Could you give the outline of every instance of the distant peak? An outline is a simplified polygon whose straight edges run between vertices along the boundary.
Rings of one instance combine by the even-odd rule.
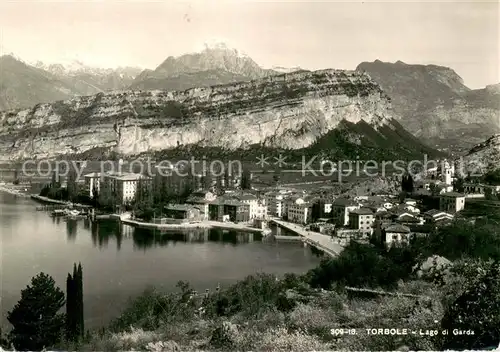
[[[406,65],[406,63],[402,62],[404,61],[399,60],[395,62],[395,64],[402,65]]]
[[[194,52],[197,53],[207,53],[216,51],[223,52],[243,58],[247,58],[250,56],[231,45],[227,44],[225,41],[217,39],[212,39],[204,42],[200,45],[198,45]]]
[[[4,59],[8,59],[18,61],[22,63],[26,64],[26,62],[16,55],[14,53],[10,52],[11,53],[6,53],[1,56],[0,57],[0,58]]]

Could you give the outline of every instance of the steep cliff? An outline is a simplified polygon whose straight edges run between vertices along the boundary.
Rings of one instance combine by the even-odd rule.
[[[436,65],[412,65],[401,62],[389,63],[377,60],[373,62],[363,62],[356,68],[361,72],[366,72],[374,79],[391,98],[394,110],[400,118],[402,125],[418,137],[426,141],[430,144],[455,151],[465,151],[486,138],[493,133],[500,132],[500,97],[495,86],[490,86],[484,89],[472,90],[465,86],[461,77],[450,68]]]
[[[0,155],[7,159],[42,158],[84,153],[94,150],[104,151],[111,150],[124,155],[135,155],[146,152],[179,148],[183,146],[195,146],[201,148],[219,148],[232,151],[250,148],[254,146],[295,150],[306,148],[326,149],[335,147],[335,143],[345,143],[353,152],[364,147],[382,152],[390,149],[393,154],[421,151],[426,149],[392,119],[389,102],[382,90],[367,75],[352,71],[324,70],[312,72],[298,72],[263,78],[254,81],[181,91],[125,91],[102,93],[93,96],[79,97],[50,104],[39,104],[28,110],[5,112],[0,115]]]
[[[461,168],[465,174],[469,173],[474,174],[483,174],[493,170],[500,169],[500,134],[496,134],[485,141],[476,145],[460,160],[461,164]]]

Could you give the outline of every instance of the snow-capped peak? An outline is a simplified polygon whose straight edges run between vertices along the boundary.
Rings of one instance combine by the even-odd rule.
[[[91,72],[109,70],[97,67],[88,65],[77,59],[71,59],[65,58],[56,61],[52,61],[46,62],[38,61],[32,64],[34,66],[46,70],[50,72],[59,73],[63,73],[68,74],[82,72]]]

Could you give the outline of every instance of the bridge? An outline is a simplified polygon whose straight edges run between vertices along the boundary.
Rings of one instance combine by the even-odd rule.
[[[272,219],[271,222],[283,227],[290,231],[294,232],[299,235],[304,243],[311,245],[329,255],[332,257],[336,257],[343,251],[344,247],[332,240],[330,236],[318,233],[305,230],[302,226],[288,222],[276,219]]]

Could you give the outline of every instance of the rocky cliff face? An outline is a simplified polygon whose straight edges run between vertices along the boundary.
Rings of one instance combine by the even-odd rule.
[[[312,72],[299,72],[274,76],[248,82],[203,88],[196,88],[181,92],[153,91],[125,91],[104,93],[48,104],[39,104],[31,109],[14,112],[5,112],[0,115],[0,155],[10,159],[31,158],[42,158],[81,153],[98,148],[105,150],[113,149],[120,154],[134,155],[149,151],[170,149],[182,146],[217,147],[229,150],[245,149],[257,145],[275,148],[298,149],[310,146],[338,127],[343,122],[360,128],[357,134],[367,134],[373,142],[377,138],[385,140],[396,137],[377,136],[377,130],[391,131],[395,135],[402,128],[393,122],[389,102],[380,88],[367,75],[352,71],[324,70]],[[406,135],[398,143],[409,143]]]
[[[401,62],[391,63],[378,61],[372,62],[363,62],[356,69],[360,71],[368,73],[382,88],[391,98],[394,110],[400,118],[402,125],[418,137],[426,140],[429,144],[454,151],[467,150],[493,133],[500,132],[500,96],[494,86],[490,86],[484,89],[472,90],[465,86],[462,79],[456,72],[449,68],[435,65],[412,65]]]
[[[474,146],[461,160],[461,167],[465,174],[469,172],[472,174],[484,174],[490,171],[500,169],[500,134],[496,134],[485,141]]]

